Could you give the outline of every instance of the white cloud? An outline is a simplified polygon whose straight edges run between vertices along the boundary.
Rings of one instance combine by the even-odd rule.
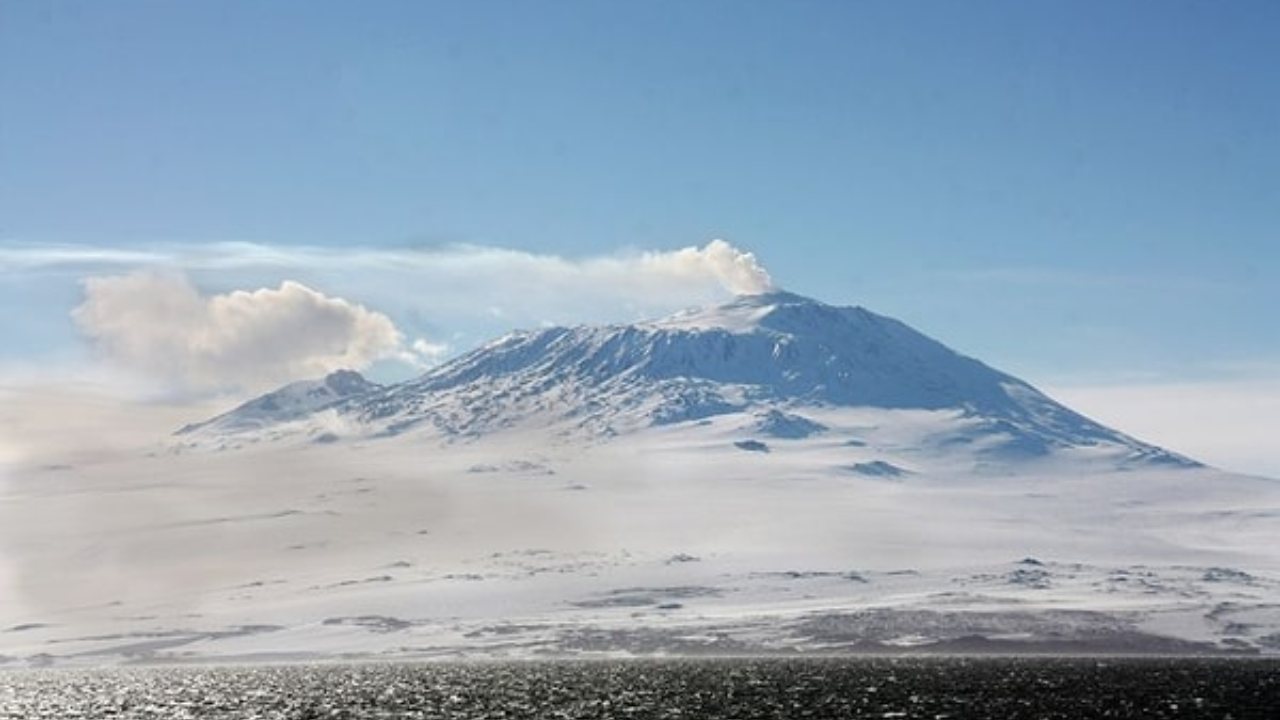
[[[1276,428],[1280,428],[1280,379],[1272,376],[1192,382],[1149,383],[1119,386],[1061,386],[1048,389],[1050,394],[1074,409],[1121,431],[1223,469],[1280,478],[1280,452],[1277,447]]]
[[[402,345],[390,357],[402,367],[381,364],[374,370],[399,375],[406,365],[419,368],[435,364],[450,354],[515,329],[536,327],[543,322],[558,324],[625,322],[665,315],[675,310],[721,302],[733,294],[763,292],[773,287],[769,274],[753,255],[719,239],[701,245],[662,251],[626,251],[583,257],[568,257],[495,247],[456,245],[417,248],[296,246],[243,243],[157,244],[116,247],[0,243],[0,288],[11,282],[25,291],[34,278],[51,287],[78,282],[84,277],[143,270],[188,276],[195,284],[211,293],[246,288],[279,288],[286,279],[360,302],[390,318],[407,338],[427,338],[425,352],[415,351],[412,344]],[[115,354],[128,357],[132,342],[147,338],[147,333],[128,331],[115,344]],[[441,347],[441,338],[448,338],[448,348]],[[69,341],[75,328],[67,327]]]
[[[753,253],[742,251],[723,240],[714,239],[702,248],[688,247],[672,252],[653,252],[643,254],[640,258],[640,267],[645,271],[661,275],[699,279],[705,277],[714,279],[726,289],[736,294],[757,294],[772,290],[772,282],[768,273],[759,263]]]
[[[570,258],[495,247],[455,245],[421,249],[365,247],[329,247],[226,242],[197,245],[158,245],[139,248],[106,248],[97,246],[8,244],[0,247],[0,265],[15,271],[50,269],[96,269],[116,267],[165,267],[189,270],[283,269],[412,271],[463,276],[472,281],[524,278],[528,282],[567,282],[571,284],[612,288],[616,294],[641,294],[674,287],[704,288],[711,286],[737,294],[761,293],[774,287],[768,273],[753,254],[717,238],[700,247],[692,246],[670,251],[647,251],[581,258]]]
[[[230,389],[256,389],[291,380],[320,375],[339,368],[363,368],[375,360],[395,354],[401,346],[401,334],[387,316],[342,299],[327,296],[297,282],[284,281],[278,287],[203,296],[183,274],[142,271],[126,275],[88,278],[84,283],[84,302],[71,312],[78,327],[108,361],[164,382],[175,389],[207,392]]]

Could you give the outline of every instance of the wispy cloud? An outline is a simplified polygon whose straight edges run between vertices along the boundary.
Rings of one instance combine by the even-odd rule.
[[[89,271],[126,267],[169,267],[190,270],[227,270],[261,268],[332,270],[342,269],[385,270],[459,274],[474,279],[497,274],[519,273],[536,280],[613,285],[623,292],[652,289],[671,284],[714,285],[734,293],[759,293],[772,288],[771,277],[753,254],[739,249],[719,238],[702,246],[666,251],[636,251],[582,258],[571,258],[489,246],[453,245],[427,248],[333,247],[224,242],[195,245],[165,244],[142,247],[105,248],[96,246],[15,244],[0,245],[0,269],[19,271],[54,269]]]

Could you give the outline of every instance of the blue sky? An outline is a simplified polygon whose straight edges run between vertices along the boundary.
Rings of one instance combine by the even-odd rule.
[[[719,236],[755,254],[779,284],[796,292],[892,314],[988,362],[1038,382],[1202,381],[1279,374],[1280,241],[1280,6],[1273,2],[657,2],[637,3],[423,2],[0,2],[0,244],[11,247],[169,248],[232,242],[344,249],[437,248],[461,243],[577,260],[703,244]],[[508,323],[532,319],[488,305],[485,286],[450,285],[450,299],[403,284],[395,295],[354,274],[269,267],[237,272],[189,271],[202,292],[254,289],[294,278],[386,313],[406,332],[461,349]],[[8,362],[74,356],[84,344],[70,318],[84,275],[122,267],[14,265],[0,273]],[[553,321],[596,320],[605,307],[635,312],[634,297],[575,313],[558,306]],[[452,310],[465,303],[497,311],[486,324]]]

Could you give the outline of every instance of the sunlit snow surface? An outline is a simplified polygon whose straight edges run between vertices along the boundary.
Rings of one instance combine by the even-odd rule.
[[[1274,543],[1280,502],[1275,483],[1194,468],[1119,471],[1081,459],[1045,462],[1015,475],[971,467],[950,472],[945,456],[915,451],[911,435],[950,420],[926,414],[895,420],[889,437],[879,437],[877,413],[833,414],[814,418],[830,429],[801,439],[770,439],[767,454],[736,448],[740,419],[652,430],[625,443],[531,445],[525,438],[500,436],[458,445],[405,437],[367,444],[276,444],[236,451],[178,453],[81,468],[45,468],[8,480],[0,513],[9,576],[0,615],[0,651],[11,665],[149,660],[482,656],[521,657],[545,654],[840,651],[895,649],[1015,650],[1029,643],[1065,651],[1280,651],[1280,584]],[[905,469],[900,475],[858,472],[873,461]]]
[[[891,319],[778,293],[633,327],[559,329],[512,335],[405,384],[380,387],[351,374],[297,384],[139,451],[68,464],[54,460],[8,468],[0,489],[0,659],[7,667],[168,661],[874,652],[1280,652],[1280,483],[1215,471],[1087,420],[1011,377],[958,354]]]

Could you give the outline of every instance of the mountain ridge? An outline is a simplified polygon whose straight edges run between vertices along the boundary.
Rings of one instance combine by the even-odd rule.
[[[345,399],[370,392],[383,386],[368,380],[354,370],[343,369],[334,371],[319,379],[295,381],[270,392],[247,401],[227,412],[201,422],[189,424],[176,431],[175,435],[187,435],[213,428],[223,432],[239,432],[261,429],[276,423],[297,419],[329,407]]]
[[[296,383],[179,432],[189,436],[212,430],[227,435],[244,435],[330,412],[345,422],[348,434],[381,438],[413,431],[435,432],[448,438],[472,438],[519,426],[557,427],[560,435],[609,438],[651,428],[735,414],[794,413],[803,424],[805,409],[858,408],[952,412],[967,420],[964,430],[944,441],[962,444],[982,438],[986,454],[1008,460],[1043,456],[1059,449],[1109,447],[1132,461],[1195,467],[1198,463],[1101,425],[1047,397],[1026,382],[962,354],[892,318],[858,307],[838,307],[788,292],[772,291],[639,323],[549,328],[509,333],[408,381],[378,386],[347,370],[345,392],[328,391],[314,401],[294,402],[285,412],[263,412],[263,407],[314,388]]]

